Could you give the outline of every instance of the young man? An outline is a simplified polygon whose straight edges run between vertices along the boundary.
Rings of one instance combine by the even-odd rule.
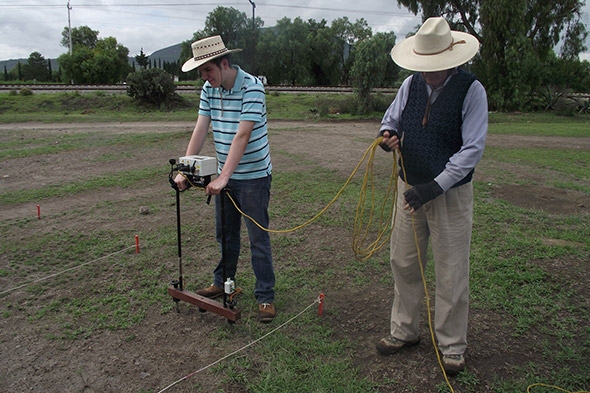
[[[227,277],[235,280],[240,247],[241,214],[225,194],[225,231],[221,227],[221,191],[228,188],[241,210],[264,228],[269,227],[268,206],[270,194],[272,168],[267,130],[266,108],[264,87],[259,79],[243,71],[240,67],[231,64],[228,54],[242,49],[227,50],[220,36],[213,36],[192,43],[193,57],[185,62],[182,68],[183,73],[197,68],[205,82],[201,92],[198,118],[186,151],[186,155],[200,154],[211,124],[218,163],[218,176],[206,186],[206,195],[215,195],[216,223],[216,236],[220,246],[224,235],[226,251],[223,256]],[[275,318],[274,295],[275,279],[269,234],[250,220],[244,219],[250,240],[251,262],[256,278],[254,294],[259,306],[258,318],[262,322],[270,322]],[[199,290],[197,294],[208,297],[216,297],[223,294],[223,266],[221,260],[214,271],[214,280],[210,287]],[[180,190],[186,188],[186,180],[181,174],[174,179]]]
[[[400,149],[406,172],[401,171],[398,186],[398,213],[395,218],[391,240],[390,259],[395,283],[389,335],[376,343],[377,350],[383,354],[392,354],[419,343],[419,309],[424,293],[419,260],[425,265],[429,239],[433,250],[436,280],[434,329],[445,370],[452,375],[464,370],[469,300],[469,258],[473,211],[473,187],[471,181],[475,166],[482,157],[487,133],[488,115],[486,91],[476,77],[458,67],[473,58],[479,49],[479,41],[469,34],[450,30],[448,23],[442,18],[428,18],[415,35],[397,44],[391,51],[392,58],[400,67],[418,72],[405,80],[383,118],[380,133],[384,138],[381,146],[386,150]]]

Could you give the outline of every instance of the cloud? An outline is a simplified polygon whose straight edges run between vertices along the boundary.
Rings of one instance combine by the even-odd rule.
[[[59,46],[63,26],[58,29],[53,21],[55,20],[55,15],[51,12],[45,12],[33,8],[27,9],[25,14],[21,14],[20,10],[7,10],[0,19],[0,34],[3,38],[0,48],[0,59],[21,58],[27,58],[31,52],[37,51],[43,54],[48,50],[52,51]],[[5,10],[0,7],[0,12]]]
[[[247,0],[226,3],[222,2],[180,2],[176,0],[150,0],[146,2],[135,0],[119,3],[113,0],[94,2],[70,0],[71,9],[70,14],[72,27],[86,26],[99,31],[99,38],[112,36],[129,49],[131,55],[139,54],[141,49],[147,54],[192,38],[194,32],[203,29],[206,18],[217,6],[233,7],[251,17],[253,5]],[[23,4],[16,0],[0,0],[0,60],[27,58],[34,51],[40,52],[45,58],[55,58],[69,49],[60,45],[62,31],[68,24],[68,9],[64,0],[28,0]],[[256,5],[255,15],[263,20],[266,27],[273,26],[283,17],[321,20],[325,19],[329,23],[338,18],[346,16],[353,22],[361,18],[365,19],[374,32],[394,32],[400,42],[408,32],[414,31],[421,19],[398,7],[394,0],[375,0],[361,4],[356,0],[303,0],[294,4],[283,0],[253,0]]]
[[[81,4],[76,0],[71,0],[70,14],[72,27],[86,26],[99,31],[99,37],[114,36],[120,44],[129,48],[131,54],[138,54],[142,48],[147,55],[157,50],[192,38],[194,32],[203,29],[207,15],[218,6],[213,2],[197,3],[163,0],[147,3],[135,0],[119,5],[112,1],[105,1]],[[58,3],[53,1],[27,0],[25,5],[20,5],[16,0],[0,3],[0,32],[3,38],[0,48],[0,60],[19,58],[27,58],[32,51],[37,51],[47,58],[54,58],[68,51],[60,45],[62,31],[68,24],[68,10],[65,3]],[[295,5],[271,3],[267,4],[256,1],[255,16],[261,18],[267,27],[276,25],[277,20],[287,17],[293,19],[299,16],[304,20],[313,19],[319,20],[324,19],[329,23],[338,18],[346,16],[353,22],[363,17],[376,32],[392,27],[404,27],[409,25],[401,20],[409,18],[407,11],[401,10],[390,0],[377,0],[371,4],[369,9],[352,0],[317,0],[299,2]],[[252,7],[248,0],[238,3],[218,3],[218,5],[235,8],[251,17]],[[167,6],[163,4],[175,4]]]

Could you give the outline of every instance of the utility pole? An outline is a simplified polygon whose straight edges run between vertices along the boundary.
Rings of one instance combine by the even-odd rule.
[[[256,6],[254,2],[252,0],[248,0],[252,6],[252,63],[251,68],[253,73],[257,73],[256,66],[256,57],[255,52],[256,52],[255,31],[255,10]]]
[[[67,4],[68,14],[68,26],[69,46],[69,53],[71,57],[72,55],[72,32],[71,25],[70,12],[72,9],[71,5],[70,7],[70,3],[69,0]]]
[[[69,49],[70,61],[72,61],[73,48],[72,47],[72,32],[71,25],[70,12],[72,9],[71,5],[70,7],[70,3],[69,0],[67,4],[68,14],[68,27],[69,45]],[[70,84],[73,84],[73,80],[70,80]]]

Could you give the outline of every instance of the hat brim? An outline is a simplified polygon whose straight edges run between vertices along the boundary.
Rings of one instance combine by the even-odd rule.
[[[232,49],[221,53],[211,56],[197,60],[191,58],[186,61],[181,68],[183,72],[187,72],[199,67],[204,64],[216,58],[221,57],[227,55],[231,53],[238,52],[242,51],[242,49]]]
[[[451,31],[454,42],[464,40],[465,44],[454,45],[453,48],[437,54],[431,55],[421,55],[414,52],[414,42],[415,36],[410,37],[399,43],[391,50],[391,56],[394,62],[401,67],[408,70],[422,72],[433,72],[447,70],[461,65],[472,59],[477,53],[479,49],[479,41],[473,36],[467,33],[455,31]]]

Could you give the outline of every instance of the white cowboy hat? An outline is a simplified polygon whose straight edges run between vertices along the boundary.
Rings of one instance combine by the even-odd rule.
[[[182,72],[187,72],[194,69],[215,58],[231,53],[240,51],[243,49],[236,49],[228,50],[222,40],[221,36],[217,35],[199,40],[194,42],[191,46],[193,54],[193,57],[185,62],[182,67]]]
[[[412,71],[427,72],[441,71],[459,66],[467,62],[475,56],[479,49],[479,41],[471,34],[451,30],[446,20],[441,17],[433,17],[426,20],[417,33],[394,46],[390,53],[393,61],[401,67]]]

